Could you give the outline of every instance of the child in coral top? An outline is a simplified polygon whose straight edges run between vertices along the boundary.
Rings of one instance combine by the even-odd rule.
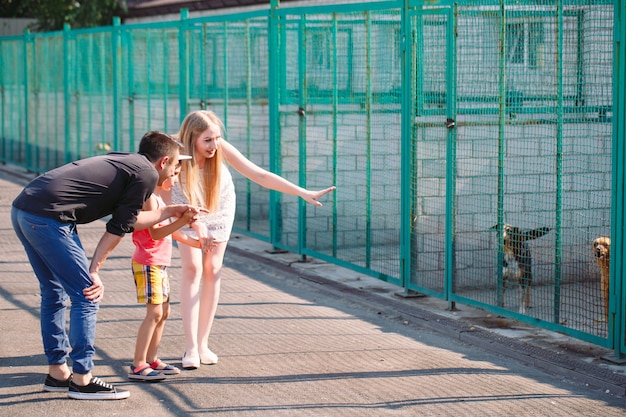
[[[178,230],[189,223],[194,216],[194,212],[190,211],[174,221],[166,220],[147,229],[132,232],[132,239],[135,246],[135,251],[132,258],[132,267],[137,293],[137,302],[146,304],[146,315],[138,330],[133,363],[128,375],[129,379],[144,381],[154,381],[166,379],[166,375],[175,375],[180,373],[179,369],[160,360],[157,353],[166,320],[170,312],[170,288],[167,270],[171,263],[172,251],[172,237],[182,243],[198,248],[203,248],[202,241],[188,236]],[[157,186],[154,192],[143,206],[143,210],[153,210],[165,205],[160,193],[169,191],[176,183],[180,169],[180,165],[174,176],[167,179],[161,186]],[[203,226],[193,224],[194,229]],[[181,155],[178,159],[183,159],[187,156]]]

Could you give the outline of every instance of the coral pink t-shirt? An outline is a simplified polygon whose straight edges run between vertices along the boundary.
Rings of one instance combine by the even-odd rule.
[[[164,238],[156,240],[152,238],[148,229],[147,229],[132,232],[132,240],[135,246],[135,251],[132,257],[134,261],[144,265],[170,266],[172,254],[172,238],[170,234]],[[163,207],[165,204],[161,197],[156,194],[153,194],[157,201],[157,207]],[[168,219],[158,224],[161,226],[171,221]]]

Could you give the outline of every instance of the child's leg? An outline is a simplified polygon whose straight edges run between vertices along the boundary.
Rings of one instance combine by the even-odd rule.
[[[133,362],[133,366],[137,367],[148,363],[148,352],[152,345],[152,341],[158,326],[163,320],[163,306],[160,304],[147,304],[146,315],[139,329],[137,337]]]
[[[132,261],[132,266],[137,292],[137,301],[140,303],[146,303],[146,315],[138,331],[133,362],[135,368],[146,364],[148,352],[157,326],[163,319],[163,309],[162,304],[169,300],[169,283],[167,276],[166,267],[145,265]]]
[[[152,337],[148,346],[147,349],[145,358],[147,363],[153,364],[158,358],[158,349],[164,329],[165,323],[169,315],[170,311],[170,302],[166,302],[161,305],[161,316],[152,333]]]

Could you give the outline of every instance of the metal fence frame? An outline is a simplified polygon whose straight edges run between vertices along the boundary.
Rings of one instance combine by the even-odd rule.
[[[458,252],[457,136],[464,125],[462,110],[455,99],[459,91],[457,23],[462,7],[491,7],[490,12],[504,20],[511,14],[508,1],[472,2],[402,0],[284,8],[273,0],[267,10],[193,18],[183,9],[179,21],[122,25],[117,18],[110,27],[32,34],[0,38],[0,160],[39,173],[69,161],[109,150],[134,151],[136,139],[149,128],[173,131],[189,110],[217,106],[227,126],[238,126],[238,145],[254,160],[260,146],[267,159],[260,164],[304,186],[313,187],[336,183],[342,193],[337,149],[340,125],[353,111],[363,116],[365,165],[360,173],[365,175],[363,229],[341,230],[342,203],[348,212],[351,205],[332,196],[326,215],[272,192],[266,192],[240,179],[237,186],[241,193],[236,231],[268,241],[276,247],[341,265],[398,285],[408,291],[416,291],[447,300],[452,308],[456,302],[475,306],[613,349],[618,360],[626,354],[626,287],[623,283],[624,163],[626,37],[622,17],[626,15],[624,0],[614,0],[613,9],[612,109],[600,106],[588,109],[613,116],[604,123],[611,128],[612,156],[610,202],[611,262],[610,317],[602,332],[589,331],[560,322],[560,285],[562,253],[561,220],[556,212],[554,259],[554,310],[541,317],[500,307],[503,295],[502,280],[503,240],[496,239],[498,273],[494,302],[458,291]],[[416,137],[421,128],[440,133],[445,153],[443,235],[436,238],[442,252],[432,286],[416,268],[419,240],[424,238],[415,225],[416,175]],[[371,193],[385,189],[373,187],[372,155],[375,150],[376,120],[393,128],[397,138],[398,215],[393,220],[398,235],[377,234],[371,224],[382,219],[375,211],[389,208],[371,199]],[[423,95],[424,70],[419,53],[423,18],[441,17],[441,33],[445,35],[445,69],[440,75],[445,86],[445,97]],[[363,35],[361,62],[347,62],[365,67],[363,91],[347,103],[343,81],[337,69],[341,59],[331,44],[345,40],[347,33],[341,24],[354,24]],[[398,75],[389,75],[402,83],[386,95],[378,94],[376,80],[374,39],[377,27],[386,24],[385,19],[395,20],[397,40]],[[315,89],[315,81],[306,77],[314,35],[328,48],[316,57],[334,83],[324,95]],[[315,119],[329,131],[327,170],[312,167],[312,134],[320,131]],[[560,0],[553,5],[559,40],[565,7],[578,4],[591,8],[608,3],[599,1]],[[515,108],[517,99],[501,88],[497,110],[501,116]],[[235,69],[229,53],[234,32],[245,43],[234,48],[247,56]],[[356,238],[355,248],[341,247],[339,231]],[[431,111],[424,107],[424,100],[441,101],[441,109]],[[245,81],[239,91],[228,87],[237,75]],[[555,109],[563,112],[565,96],[561,87]],[[563,150],[556,141],[556,163],[561,165]],[[504,210],[498,210],[496,222],[501,226],[506,222]],[[508,121],[500,117],[499,135],[503,137]],[[268,135],[261,143],[254,138],[259,129]],[[501,207],[504,196],[500,186],[496,197]],[[139,82],[132,77],[143,72],[150,74]],[[385,269],[375,262],[382,260],[395,266]],[[528,6],[546,6],[542,1],[528,1]],[[337,16],[348,16],[359,23],[344,22]],[[505,156],[500,149],[497,160],[503,165]],[[341,254],[356,251],[355,260]],[[504,181],[504,170],[499,170],[498,181]],[[263,211],[260,221],[252,214]],[[207,75],[210,61],[214,74]],[[398,241],[385,247],[384,241]],[[501,43],[507,40],[503,29]],[[557,64],[557,74],[564,69]]]

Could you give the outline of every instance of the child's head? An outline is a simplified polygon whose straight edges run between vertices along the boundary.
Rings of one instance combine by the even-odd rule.
[[[175,172],[173,176],[169,177],[165,180],[161,186],[162,190],[168,191],[172,189],[176,184],[178,181],[179,175],[181,170],[181,166],[180,162],[179,162],[175,170]]]

